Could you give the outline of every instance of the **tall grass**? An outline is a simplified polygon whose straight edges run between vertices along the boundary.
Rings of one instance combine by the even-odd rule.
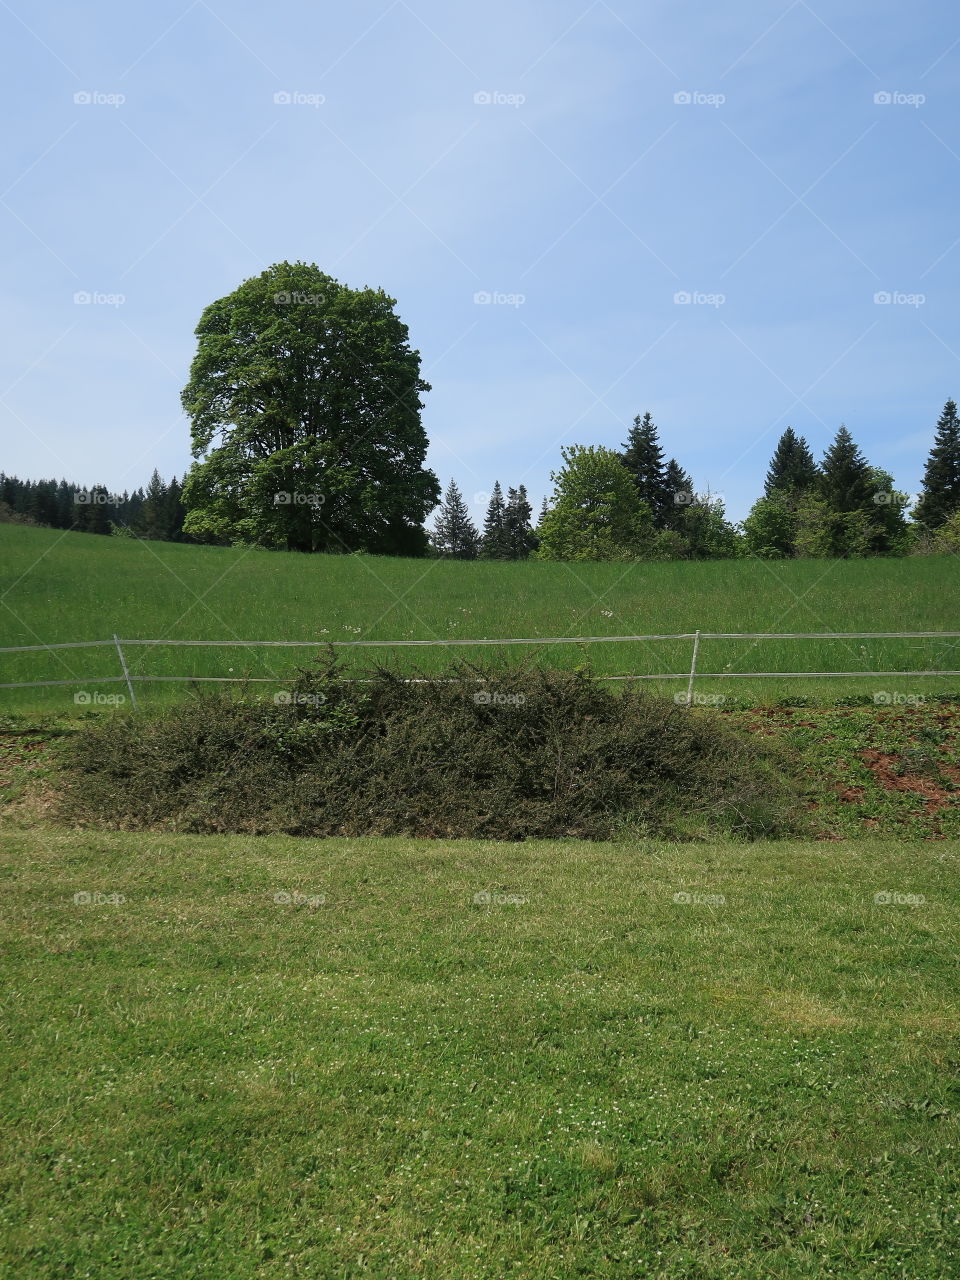
[[[901,560],[596,564],[434,562],[359,556],[316,556],[129,541],[2,524],[1,646],[123,637],[128,639],[303,640],[317,644],[361,640],[440,640],[544,637],[542,646],[503,646],[502,657],[569,667],[589,661],[598,676],[646,675],[689,670],[690,640],[553,646],[548,639],[690,632],[960,630],[957,559],[949,556]],[[796,694],[827,697],[890,690],[891,681],[873,676],[818,681],[731,679],[738,672],[960,669],[960,644],[925,641],[706,641],[701,645],[698,689],[703,696],[765,698]],[[311,659],[312,649],[137,647],[127,650],[133,675],[254,677],[287,687],[293,666]],[[3,708],[73,712],[75,693],[96,678],[121,674],[115,650],[101,649],[0,655],[0,682],[66,679],[70,685],[50,690],[0,690]],[[450,648],[383,649],[400,666],[439,670],[450,660]],[[899,679],[893,692],[944,693],[960,688],[960,679]],[[144,701],[182,696],[182,686],[143,684],[138,691]],[[457,657],[490,657],[490,648],[457,647]],[[686,688],[680,680],[654,685],[669,697]],[[123,694],[123,685],[89,687]]]

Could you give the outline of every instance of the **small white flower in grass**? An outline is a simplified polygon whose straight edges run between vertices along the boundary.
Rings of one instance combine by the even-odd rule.
[[[613,617],[613,612],[608,610],[600,610],[602,616],[609,617]]]

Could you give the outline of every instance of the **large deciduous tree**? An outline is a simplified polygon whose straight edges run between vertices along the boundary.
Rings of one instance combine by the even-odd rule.
[[[347,288],[312,264],[282,262],[205,308],[197,329],[198,347],[182,399],[192,425],[193,465],[184,488],[185,532],[204,540],[258,544],[302,551],[354,551],[406,555],[424,554],[428,545],[422,522],[440,499],[440,483],[424,465],[428,442],[420,420],[421,394],[430,388],[420,377],[420,355],[409,346],[408,330],[394,311],[395,301],[380,290]]]
[[[633,478],[615,451],[603,447],[574,445],[562,449],[563,467],[552,475],[555,490],[550,510],[542,517],[538,531],[540,538],[538,557],[543,560],[580,561],[630,560],[640,558],[652,539],[653,530],[650,509],[640,496]]]

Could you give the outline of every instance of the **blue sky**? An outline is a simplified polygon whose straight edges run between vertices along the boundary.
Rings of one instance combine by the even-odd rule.
[[[189,466],[189,429],[179,405],[202,307],[277,260],[307,259],[351,286],[380,285],[395,297],[433,388],[425,412],[432,466],[444,484],[453,475],[480,515],[492,482],[525,483],[538,504],[565,443],[620,445],[634,413],[652,410],[668,451],[741,519],[758,493],[775,440],[789,423],[821,454],[842,420],[873,461],[915,492],[942,402],[960,393],[958,324],[960,118],[956,111],[960,10],[943,2],[754,0],[748,3],[498,0],[466,7],[433,0],[356,0],[348,6],[191,0],[82,5],[0,0],[5,121],[0,211],[4,250],[0,399],[3,471],[130,488]]]

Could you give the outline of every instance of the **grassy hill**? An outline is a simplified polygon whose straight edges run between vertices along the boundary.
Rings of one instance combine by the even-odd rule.
[[[960,630],[957,608],[958,564],[954,556],[899,560],[603,564],[475,563],[400,560],[362,556],[314,556],[141,542],[8,525],[0,525],[0,645],[55,643],[120,636],[131,639],[300,640],[450,640],[521,637],[602,636],[703,631]],[[702,645],[701,672],[960,668],[959,648],[927,641],[879,642],[709,642]],[[0,656],[0,682],[67,679],[71,685],[47,691],[0,691],[5,708],[72,710],[74,692],[94,677],[119,674],[116,651],[109,649]],[[129,650],[132,671],[154,675],[255,675],[285,685],[284,671],[311,651],[152,648]],[[599,675],[638,674],[689,669],[690,641],[590,645],[589,657]],[[886,690],[891,682],[869,678],[812,682],[703,679],[698,687],[707,695],[760,698],[795,692],[825,696]],[[392,651],[406,667],[439,670],[452,656],[491,656],[490,649],[420,649]],[[545,645],[541,648],[514,647],[508,655],[566,665],[585,661],[586,647]],[[903,680],[895,687],[900,693],[955,691],[960,681]],[[140,686],[143,698],[173,696],[173,686]],[[388,650],[367,650],[359,658],[386,657]],[[671,695],[684,686],[672,682],[661,689]]]

